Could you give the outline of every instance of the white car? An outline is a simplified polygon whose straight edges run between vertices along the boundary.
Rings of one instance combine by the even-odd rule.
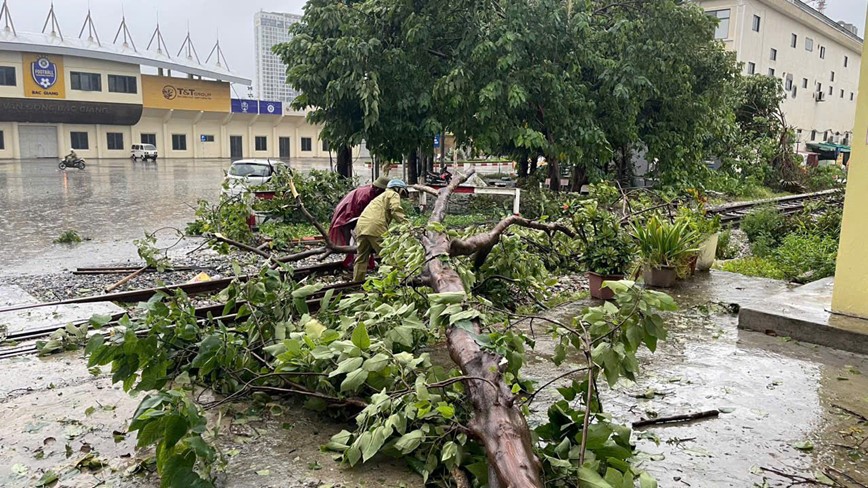
[[[156,147],[151,144],[133,144],[131,147],[131,158],[133,161],[140,160],[144,161],[150,159],[153,161],[156,161],[158,156]]]
[[[279,161],[275,161],[256,159],[258,160],[239,160],[232,163],[226,174],[225,182],[227,183],[225,192],[231,196],[235,196],[244,192],[250,187],[260,186],[269,182],[277,170],[281,168],[286,168],[285,164]]]

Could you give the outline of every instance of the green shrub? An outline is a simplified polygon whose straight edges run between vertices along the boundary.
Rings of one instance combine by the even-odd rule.
[[[810,202],[805,205],[803,212],[793,218],[795,230],[803,234],[809,234],[827,237],[837,240],[840,236],[843,207],[838,204],[831,204],[827,202]]]
[[[53,241],[53,243],[58,244],[76,244],[82,242],[82,239],[78,232],[74,230],[65,230],[58,238]]]
[[[807,189],[811,191],[819,191],[836,188],[842,188],[846,174],[844,170],[834,165],[829,166],[813,167],[808,169],[805,175],[805,179],[804,184]]]
[[[779,247],[774,251],[773,258],[778,268],[783,274],[785,279],[806,282],[816,280],[834,275],[838,246],[837,239],[815,235],[806,235],[793,233],[786,236]]]
[[[757,199],[770,198],[776,195],[774,191],[762,184],[761,180],[751,176],[745,177],[739,176],[735,176],[725,171],[713,170],[709,170],[705,175],[704,180],[701,185],[704,190],[721,193],[727,196],[742,199]]]
[[[730,272],[737,273],[748,276],[775,279],[785,279],[785,274],[773,260],[754,256],[724,262],[720,265],[720,269]]]
[[[770,249],[778,246],[785,235],[792,230],[792,223],[779,210],[774,207],[769,206],[757,209],[744,216],[740,224],[741,228],[745,233],[752,244],[757,244],[762,248],[767,247]]]

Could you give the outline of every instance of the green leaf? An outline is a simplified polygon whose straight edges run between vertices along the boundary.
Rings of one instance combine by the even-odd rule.
[[[579,485],[585,488],[614,488],[602,478],[597,471],[591,469],[585,466],[579,467],[578,478],[583,483]]]
[[[357,369],[357,370],[350,372],[341,384],[340,389],[341,392],[354,391],[365,382],[368,376],[368,372],[363,369]]]
[[[383,353],[379,353],[374,356],[366,360],[365,361],[363,367],[366,371],[373,372],[377,372],[381,371],[388,365],[390,358],[389,356]]]
[[[49,470],[49,471],[45,472],[43,476],[36,482],[36,486],[40,488],[49,486],[58,480],[59,478],[58,474],[53,471]]]
[[[329,377],[333,377],[342,374],[349,373],[353,371],[359,370],[363,363],[364,359],[360,357],[355,357],[353,358],[349,358],[342,361],[338,364],[338,367],[329,374]]]
[[[383,445],[386,437],[384,427],[379,427],[371,433],[369,441],[361,445],[362,455],[362,461],[365,462],[374,456],[380,449]]]
[[[165,418],[164,423],[165,427],[164,430],[163,449],[171,449],[187,432],[188,428],[188,424],[187,420],[179,415],[170,415]]]
[[[319,321],[315,319],[312,319],[305,324],[305,333],[313,339],[319,339],[327,328]]]
[[[425,437],[424,431],[417,429],[404,435],[396,441],[395,447],[403,454],[408,454],[417,449]]]
[[[651,475],[646,472],[642,472],[639,477],[640,488],[657,488],[658,484],[656,479],[654,479]]]
[[[306,298],[318,292],[323,288],[323,284],[312,284],[303,286],[292,292],[291,296],[294,298]]]
[[[806,451],[810,451],[814,449],[814,445],[810,440],[806,440],[806,441],[797,442],[792,444],[792,448],[793,447],[799,450]]]
[[[352,335],[352,343],[365,352],[369,348],[371,343],[369,335],[364,323],[360,322],[355,328]]]

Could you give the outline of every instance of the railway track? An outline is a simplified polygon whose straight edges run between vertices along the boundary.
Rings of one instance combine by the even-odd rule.
[[[23,342],[28,343],[9,347],[0,347],[0,360],[25,355],[36,354],[38,350],[35,343],[30,342],[48,337],[56,331],[64,328],[70,324],[77,326],[87,323],[87,319],[79,321],[54,324],[36,329],[31,329],[7,335],[5,340],[16,343]],[[247,302],[240,301],[236,303],[235,308],[229,312],[225,310],[226,303],[219,303],[197,307],[194,312],[199,324],[221,321],[225,324],[232,324],[238,318],[237,310]],[[348,282],[344,282],[326,286],[306,300],[309,310],[314,311],[318,309],[326,293],[330,291],[337,293],[355,290],[361,288],[362,283]],[[110,321],[96,333],[109,334],[111,330],[120,325],[120,320],[127,313],[122,313],[112,316]]]
[[[707,214],[720,216],[721,224],[737,225],[745,215],[759,207],[768,206],[774,206],[785,214],[794,214],[802,211],[807,203],[819,201],[829,201],[843,204],[843,193],[838,190],[827,190],[818,192],[745,202],[731,204],[709,208]]]

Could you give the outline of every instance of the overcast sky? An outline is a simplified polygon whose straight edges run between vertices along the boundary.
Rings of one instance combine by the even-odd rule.
[[[145,49],[155,27],[158,15],[163,35],[173,56],[177,53],[186,34],[188,22],[195,46],[203,63],[214,45],[219,31],[222,48],[232,72],[254,79],[253,14],[260,10],[295,13],[301,14],[305,0],[56,0],[55,8],[64,36],[78,36],[89,4],[102,42],[111,42],[117,30],[123,8],[137,48]],[[21,31],[40,32],[52,0],[7,0],[16,28]],[[867,0],[827,0],[826,14],[834,20],[842,20],[856,24],[862,37],[864,33]]]

